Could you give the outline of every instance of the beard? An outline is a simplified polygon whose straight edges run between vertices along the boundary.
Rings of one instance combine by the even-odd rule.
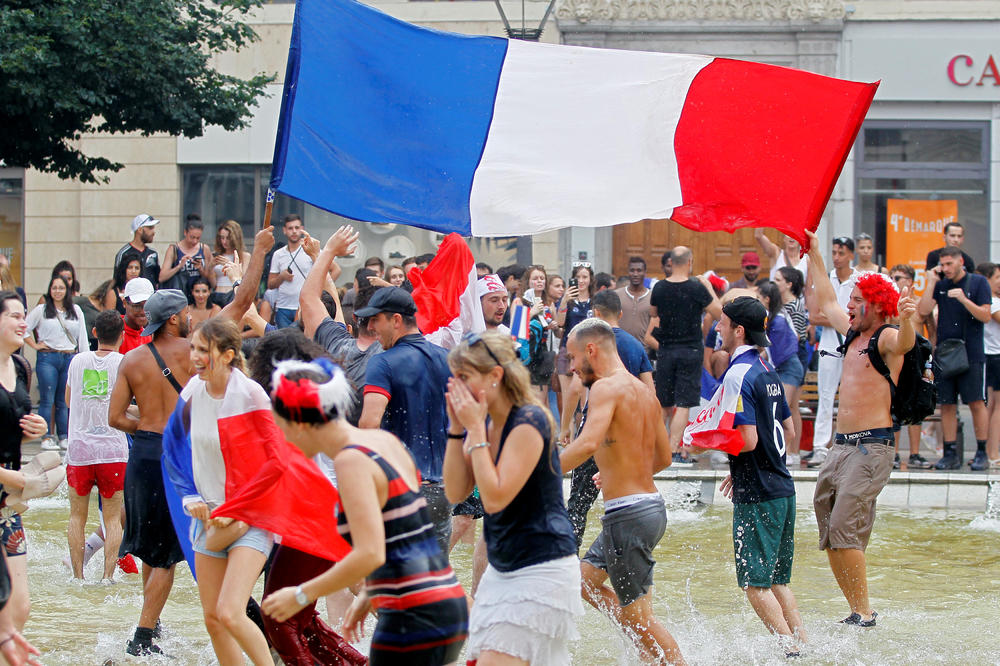
[[[598,378],[594,372],[591,364],[587,360],[582,360],[580,369],[578,371],[581,381],[585,387],[589,388],[596,382]]]
[[[189,334],[190,328],[189,321],[187,317],[179,317],[179,321],[178,326],[179,337],[187,338]]]

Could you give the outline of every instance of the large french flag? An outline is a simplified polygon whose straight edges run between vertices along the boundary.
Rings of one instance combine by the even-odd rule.
[[[772,226],[805,242],[804,228],[815,229],[878,85],[840,80],[782,67],[703,56],[596,49],[444,33],[402,22],[353,0],[297,0],[271,179],[273,189],[346,217],[372,222],[399,223],[468,236],[510,236],[573,226],[595,227],[648,219],[671,219],[696,230],[733,230],[747,226]]]
[[[225,489],[226,501],[212,512],[212,517],[229,517],[280,535],[283,543],[322,558],[337,561],[351,549],[337,531],[334,508],[339,494],[315,464],[286,440],[274,421],[268,397],[262,387],[238,370],[233,370],[228,382],[225,395],[219,407],[218,426],[221,450],[226,470]],[[200,499],[193,477],[191,445],[191,396],[201,379],[193,376],[182,391],[164,432],[162,465],[167,498],[173,524],[192,571],[195,570],[189,532],[191,519],[183,507],[185,499]]]

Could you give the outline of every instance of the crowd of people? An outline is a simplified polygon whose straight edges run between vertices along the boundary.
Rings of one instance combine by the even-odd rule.
[[[649,277],[643,257],[631,257],[620,279],[577,261],[565,279],[540,265],[476,266],[479,321],[448,349],[427,339],[418,325],[410,269],[425,270],[435,256],[421,255],[388,267],[380,257],[369,257],[345,287],[339,258],[352,255],[359,235],[345,226],[321,244],[294,214],[281,220],[286,244],[276,249],[272,227],[258,232],[248,253],[238,222],[219,223],[213,246],[203,242],[200,216],[187,215],[182,238],[160,256],[152,246],[159,221],[144,213],[131,222],[132,239],[116,255],[110,279],[85,295],[69,261],[55,265],[46,292],[32,309],[0,265],[0,382],[5,390],[6,445],[0,449],[4,561],[12,592],[0,613],[0,651],[13,664],[29,659],[32,648],[19,636],[30,611],[20,506],[62,482],[58,451],[64,450],[70,501],[67,565],[78,579],[91,556],[104,549],[103,581],[113,582],[116,568],[142,573],[143,605],[127,650],[132,655],[159,653],[160,614],[173,586],[175,565],[187,557],[196,573],[205,623],[220,663],[270,663],[270,646],[289,664],[366,663],[352,646],[370,609],[379,614],[369,657],[372,663],[454,663],[462,649],[480,663],[568,664],[581,597],[628,631],[644,659],[683,664],[680,647],[652,610],[653,551],[666,529],[665,505],[652,479],[661,468],[707,454],[732,469],[722,488],[735,504],[733,534],[739,586],[787,655],[797,655],[806,639],[790,584],[796,496],[789,468],[822,466],[814,501],[822,547],[851,609],[846,624],[874,626],[863,565],[877,496],[894,465],[926,469],[919,425],[909,425],[910,456],[900,461],[890,406],[903,358],[921,332],[936,344],[935,367],[944,441],[939,470],[964,464],[956,406],[959,395],[970,407],[977,444],[972,470],[1000,467],[1000,266],[986,262],[974,270],[958,223],[945,226],[945,246],[928,256],[926,291],[916,299],[912,266],[876,266],[870,236],[833,239],[829,274],[815,235],[807,257],[791,237],[778,246],[757,229],[759,251],[742,255],[742,277],[732,284],[694,261],[691,248],[677,246],[661,257],[662,280]],[[268,492],[262,476],[277,465],[290,482],[314,474],[337,493],[314,517],[351,548],[301,546],[276,523],[242,512]],[[741,397],[733,422],[744,447],[730,456],[684,444],[687,431],[718,386]],[[816,367],[819,396],[811,457],[799,454],[804,421],[798,400],[808,369]],[[469,596],[449,568],[449,552],[462,537],[473,535],[479,519]],[[599,537],[579,559],[589,511],[600,493],[605,499]],[[35,349],[39,408],[31,413],[31,368],[18,352],[23,344]],[[97,486],[102,525],[85,537],[89,495]],[[42,437],[43,454],[21,469],[21,443]],[[241,418],[251,418],[253,434],[236,443],[232,430]],[[509,328],[517,306],[529,321],[519,338]],[[890,382],[871,368],[872,337]],[[262,570],[267,579],[260,606],[250,593]],[[247,459],[267,461],[250,470],[234,461],[233,446]],[[328,611],[329,628],[314,608],[323,596]],[[570,497],[563,498],[562,474],[572,474]],[[761,253],[771,266],[763,278]]]

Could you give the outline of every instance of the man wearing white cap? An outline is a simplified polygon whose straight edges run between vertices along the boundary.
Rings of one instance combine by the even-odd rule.
[[[145,303],[154,293],[153,285],[147,278],[137,277],[127,282],[124,291],[124,304],[126,312],[122,317],[124,324],[123,338],[118,351],[123,355],[135,348],[152,341],[152,336],[143,336],[142,331],[148,323],[148,318],[144,310]]]
[[[140,254],[142,268],[141,277],[147,278],[155,289],[158,284],[160,270],[158,254],[149,244],[153,241],[159,220],[148,214],[143,213],[136,216],[131,223],[131,230],[133,234],[133,239],[119,250],[115,257],[113,269],[113,275],[123,258],[130,249]]]
[[[502,323],[505,314],[509,306],[509,296],[508,291],[502,279],[496,274],[488,274],[478,280],[476,284],[476,293],[480,300],[487,331],[498,331],[510,335],[510,329]]]

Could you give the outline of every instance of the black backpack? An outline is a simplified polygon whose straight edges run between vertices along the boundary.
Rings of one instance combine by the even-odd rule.
[[[891,412],[897,422],[902,426],[918,424],[934,413],[937,405],[937,392],[934,383],[924,377],[924,370],[933,350],[929,341],[917,333],[914,345],[904,356],[904,360],[896,385],[892,381],[890,371],[878,351],[878,340],[881,332],[887,328],[899,328],[889,324],[879,327],[871,337],[866,351],[873,368],[889,382],[892,399]],[[839,351],[845,355],[849,344],[859,335],[852,328],[848,333]]]

